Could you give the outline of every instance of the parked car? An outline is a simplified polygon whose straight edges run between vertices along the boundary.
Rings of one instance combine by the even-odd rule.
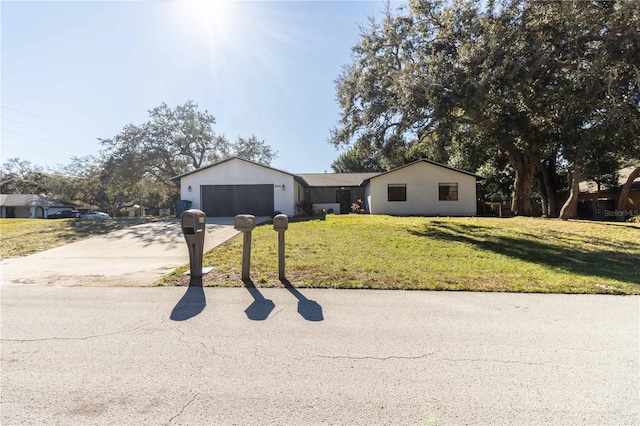
[[[82,218],[91,218],[102,219],[106,219],[110,218],[109,214],[102,212],[88,212],[81,215]]]
[[[48,215],[47,218],[49,219],[70,218],[77,218],[81,217],[80,213],[76,210],[63,210]]]

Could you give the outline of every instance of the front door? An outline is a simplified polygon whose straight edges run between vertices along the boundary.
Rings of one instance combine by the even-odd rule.
[[[340,205],[340,214],[347,214],[351,212],[351,190],[337,190],[337,200]]]

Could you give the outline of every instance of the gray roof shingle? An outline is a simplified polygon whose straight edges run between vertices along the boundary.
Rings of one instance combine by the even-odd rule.
[[[378,175],[380,173],[317,173],[313,174],[297,174],[296,176],[302,179],[307,187],[356,187],[361,185],[366,180]]]
[[[2,194],[0,197],[0,205],[4,206],[17,207],[17,206],[24,207],[67,207],[71,208],[76,206],[71,203],[62,201],[41,195],[33,194]]]

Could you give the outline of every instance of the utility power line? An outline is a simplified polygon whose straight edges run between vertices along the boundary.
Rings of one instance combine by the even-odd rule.
[[[81,134],[85,132],[73,128],[65,124],[37,115],[26,112],[15,108],[9,107],[5,105],[1,105],[2,108],[8,110],[24,115],[39,119],[40,120],[60,126],[70,130],[76,133]],[[73,137],[59,133],[45,129],[15,120],[6,118],[7,117],[2,116],[2,119],[18,123],[27,126],[54,133],[68,137]],[[87,139],[78,139],[84,141]]]
[[[15,120],[10,119],[2,116],[2,120],[4,120],[16,123],[25,126],[29,127],[49,133],[77,140],[83,142],[87,142],[86,139],[82,139],[72,136],[53,131],[40,127],[35,126]]]
[[[48,152],[37,151],[35,150],[18,147],[12,146],[13,145],[8,145],[3,143],[2,145],[3,147],[7,147],[18,150],[31,152],[41,154],[48,155],[52,155],[52,153]]]
[[[7,129],[2,129],[1,131],[15,134],[27,137],[33,139],[35,139],[51,143],[58,145],[61,145],[59,141],[55,141],[48,139],[30,135],[22,133]],[[6,145],[4,146],[9,146],[7,145]]]
[[[3,105],[2,104],[2,108],[3,108],[29,116],[55,124],[64,126],[63,124],[53,121],[49,119],[45,118],[32,114],[13,108]]]

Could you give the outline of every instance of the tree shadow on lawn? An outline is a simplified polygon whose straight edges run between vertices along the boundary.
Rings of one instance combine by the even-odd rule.
[[[637,255],[619,251],[623,249],[632,250],[640,248],[640,244],[620,244],[598,241],[597,245],[604,246],[611,249],[586,251],[579,246],[569,248],[548,243],[541,240],[539,235],[528,233],[521,233],[523,238],[491,234],[496,228],[440,221],[433,221],[422,230],[408,230],[412,235],[454,242],[470,244],[480,249],[532,263],[563,270],[578,275],[598,277],[636,284],[640,284],[640,268]]]

